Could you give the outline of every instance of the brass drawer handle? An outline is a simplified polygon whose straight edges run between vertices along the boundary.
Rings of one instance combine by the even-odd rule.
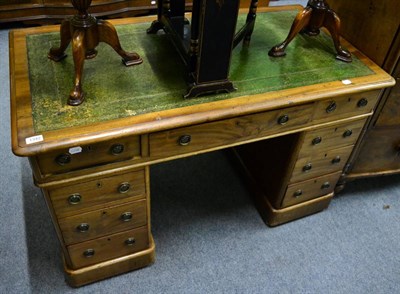
[[[82,197],[79,193],[75,193],[71,195],[68,198],[68,200],[69,204],[74,205],[79,204],[82,199]]]
[[[315,137],[312,141],[312,145],[317,145],[321,143],[322,142],[322,138],[319,136],[317,137]]]
[[[90,227],[88,223],[81,223],[81,224],[77,226],[77,229],[78,231],[84,233],[82,232],[86,232],[88,231]]]
[[[55,160],[57,164],[58,164],[62,166],[70,163],[72,159],[70,155],[65,153],[63,154],[61,154],[57,156]]]
[[[84,257],[89,258],[94,256],[95,252],[95,250],[93,249],[88,249],[83,252]]]
[[[111,154],[113,155],[117,155],[121,154],[124,150],[124,145],[122,144],[115,144],[111,146],[110,151],[111,149]]]
[[[361,107],[365,107],[368,103],[368,100],[366,98],[362,98],[357,102],[357,106],[361,108]]]
[[[282,125],[286,124],[289,120],[289,116],[286,114],[281,116],[278,118],[278,124]]]
[[[191,141],[191,136],[189,135],[183,135],[179,137],[178,141],[179,145],[184,146],[188,145]]]
[[[331,101],[327,108],[326,109],[326,113],[331,113],[336,110],[337,106],[336,102],[335,101]]]
[[[125,193],[127,193],[130,189],[131,185],[127,182],[123,182],[125,183],[121,183],[118,188],[118,192],[122,194]]]
[[[353,134],[352,130],[346,130],[343,134],[343,136],[344,138],[349,137]]]
[[[130,246],[134,245],[136,241],[135,238],[131,237],[125,240],[125,244],[128,246]]]
[[[341,160],[340,156],[337,156],[333,158],[331,162],[333,163],[331,164],[338,164]]]
[[[121,220],[125,222],[130,221],[132,220],[133,216],[134,215],[130,212],[126,212],[122,214],[121,215]]]
[[[321,185],[321,189],[327,189],[331,187],[329,186],[331,186],[329,182],[326,182]]]
[[[304,167],[303,165],[303,172],[307,172],[312,169],[312,164],[311,163],[307,163]]]
[[[300,197],[303,193],[304,192],[300,189],[296,191],[293,193],[294,198],[295,197],[296,198]]]

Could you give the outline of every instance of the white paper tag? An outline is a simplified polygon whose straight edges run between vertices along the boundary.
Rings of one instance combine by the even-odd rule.
[[[25,139],[26,143],[27,144],[31,144],[43,141],[44,140],[43,135],[39,135],[35,136],[29,137]]]
[[[342,82],[344,85],[348,85],[352,84],[351,80],[345,79],[346,80],[342,80]]]
[[[78,146],[77,147],[73,147],[69,149],[69,153],[72,155],[73,154],[81,153],[82,151],[82,147]]]
[[[154,5],[158,2],[154,1],[149,2],[152,4],[150,5]]]

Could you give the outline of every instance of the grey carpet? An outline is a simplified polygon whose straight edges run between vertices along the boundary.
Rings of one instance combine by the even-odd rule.
[[[348,184],[343,193],[334,198],[328,209],[320,213],[274,228],[267,227],[262,221],[250,200],[249,193],[231,164],[225,152],[221,151],[157,165],[152,167],[152,228],[156,246],[156,263],[151,266],[77,289],[71,288],[64,283],[60,253],[56,237],[40,190],[33,185],[28,160],[15,157],[11,152],[9,106],[8,31],[4,29],[0,31],[0,149],[0,225],[0,293],[399,293],[400,277],[400,175],[389,176],[356,181]],[[274,5],[290,1],[274,1]]]

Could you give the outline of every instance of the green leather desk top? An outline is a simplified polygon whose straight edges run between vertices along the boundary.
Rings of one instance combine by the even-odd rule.
[[[333,81],[337,81],[374,74],[370,69],[353,55],[353,63],[345,63],[335,59],[335,50],[330,37],[323,33],[316,37],[298,35],[286,49],[287,55],[282,58],[273,58],[268,56],[268,50],[285,39],[297,11],[258,12],[254,33],[249,47],[243,47],[240,43],[234,50],[230,70],[230,78],[238,90],[232,93],[217,94],[188,99],[182,97],[186,89],[183,64],[166,35],[146,35],[150,23],[141,23],[116,26],[122,46],[126,51],[137,51],[145,61],[140,65],[126,68],[121,62],[120,57],[106,44],[101,43],[97,48],[98,54],[96,58],[85,61],[83,79],[83,88],[87,97],[82,105],[73,107],[66,104],[67,98],[72,86],[74,68],[70,45],[67,51],[68,57],[57,63],[47,59],[47,52],[53,46],[59,46],[59,33],[32,34],[27,36],[27,42],[29,66],[29,75],[32,99],[32,111],[35,133],[82,125],[153,112],[237,97],[287,89]],[[241,15],[237,27],[241,27],[245,20],[245,15]]]

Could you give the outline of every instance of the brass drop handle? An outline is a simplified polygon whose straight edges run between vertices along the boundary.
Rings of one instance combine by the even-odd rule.
[[[333,158],[331,162],[333,163],[331,164],[338,164],[341,160],[340,156],[337,156]]]
[[[127,222],[131,220],[133,218],[133,214],[130,212],[124,212],[126,213],[121,214],[121,220],[125,222]]]
[[[343,137],[345,138],[349,137],[353,134],[352,130],[347,130],[343,133]]]
[[[327,189],[331,187],[329,186],[331,186],[329,182],[326,182],[321,185],[321,189]]]
[[[312,141],[312,145],[317,145],[321,143],[322,142],[322,138],[319,136],[315,137]]]
[[[283,115],[278,118],[278,124],[282,125],[286,124],[289,120],[289,116],[286,114]]]
[[[75,194],[71,194],[68,198],[68,200],[69,204],[74,205],[79,204],[81,202],[82,198],[82,196],[78,193],[73,193]]]
[[[117,155],[121,154],[124,150],[125,149],[123,144],[118,144],[120,143],[116,144],[115,144],[111,146],[110,151],[111,149],[111,154],[116,155]]]
[[[58,155],[55,160],[57,164],[61,165],[62,166],[70,163],[72,159],[70,155],[66,153],[65,153]]]
[[[135,238],[131,237],[125,240],[125,244],[128,246],[130,246],[134,245],[136,241]]]
[[[304,167],[303,165],[303,172],[307,172],[312,169],[312,164],[311,163],[307,163]]]
[[[121,183],[118,188],[118,192],[122,194],[125,193],[127,193],[130,189],[131,185],[127,182],[123,182],[125,183]]]
[[[88,223],[82,223],[78,225],[77,228],[78,231],[84,233],[82,232],[86,232],[88,231],[90,227]]]
[[[191,141],[191,136],[186,134],[187,135],[183,135],[179,137],[178,142],[179,145],[184,146],[188,145]]]
[[[336,102],[335,101],[331,101],[327,108],[326,109],[326,113],[331,113],[336,110],[337,106]]]
[[[357,105],[359,108],[364,107],[368,104],[368,100],[365,98],[361,98],[357,103]]]
[[[304,192],[300,189],[296,191],[293,193],[294,198],[295,197],[296,198],[300,197],[303,193]]]
[[[88,249],[83,252],[84,257],[89,258],[89,257],[93,257],[95,253],[95,250],[93,249]]]

